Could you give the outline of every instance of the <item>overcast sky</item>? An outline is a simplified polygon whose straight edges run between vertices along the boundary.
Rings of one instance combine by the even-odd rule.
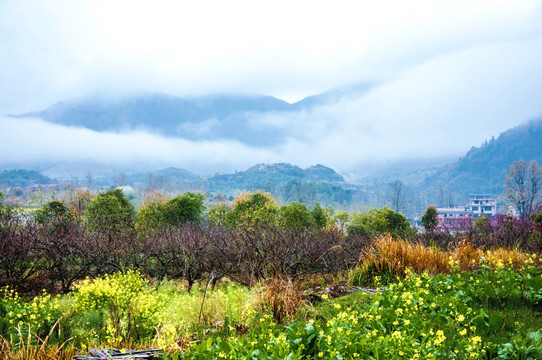
[[[368,160],[440,156],[459,156],[485,140],[525,121],[542,115],[542,3],[538,1],[459,0],[449,1],[157,1],[32,1],[0,0],[0,114],[22,113],[45,108],[57,102],[92,95],[120,96],[143,92],[160,92],[178,96],[186,96],[228,92],[270,95],[292,102],[337,86],[371,81],[380,85],[364,96],[346,98],[336,104],[314,108],[308,112],[268,115],[256,120],[288,128],[291,134],[286,142],[275,147],[255,148],[234,141],[192,142],[139,132],[106,135],[87,130],[65,128],[35,120],[0,117],[0,153],[11,161],[53,158],[85,158],[118,160],[145,159],[210,172],[244,168],[259,162],[287,161],[303,166],[320,163],[342,170]]]

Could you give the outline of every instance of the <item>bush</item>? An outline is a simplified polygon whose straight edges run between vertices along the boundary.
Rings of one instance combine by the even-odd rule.
[[[120,232],[128,228],[132,228],[135,217],[135,211],[133,206],[125,196],[121,189],[115,189],[100,194],[89,203],[85,210],[85,217],[90,228],[99,232],[108,234]]]
[[[290,229],[294,229],[301,230],[315,227],[316,223],[311,213],[308,209],[305,204],[304,204],[295,201],[291,203],[280,208],[280,222],[283,227]]]
[[[388,233],[393,237],[408,239],[412,238],[416,233],[404,215],[398,212],[392,210],[387,207],[383,207],[381,210],[373,209],[366,213],[361,213],[357,212],[352,215],[350,226],[348,228],[348,234],[351,236],[361,235],[367,238],[372,238],[378,235],[383,235]]]

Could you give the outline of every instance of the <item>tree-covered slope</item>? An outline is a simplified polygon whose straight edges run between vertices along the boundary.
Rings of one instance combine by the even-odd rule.
[[[297,166],[286,163],[279,163],[275,164],[259,164],[252,167],[245,171],[240,171],[233,174],[226,174],[216,175],[208,179],[209,187],[212,191],[230,191],[234,189],[250,190],[251,189],[266,189],[267,187],[286,183],[292,180],[304,182],[308,181],[317,182],[344,182],[344,178],[331,169],[321,165],[312,166],[304,170]]]
[[[0,171],[0,189],[4,188],[17,187],[24,187],[34,185],[42,185],[51,184],[53,181],[49,177],[45,176],[38,172],[33,170],[26,170],[19,169],[15,170],[8,170]]]
[[[453,164],[449,165],[442,171],[434,176],[428,177],[423,185],[430,189],[444,189],[459,196],[471,193],[483,192],[497,194],[503,193],[503,180],[507,169],[514,161],[520,159],[529,160],[534,159],[542,164],[542,119],[536,119],[501,133],[497,139],[493,138],[479,147],[474,147],[463,157]]]
[[[41,111],[34,112],[23,115],[37,117],[50,122],[68,126],[81,127],[101,132],[108,131],[123,131],[142,130],[193,140],[228,139],[235,140],[254,145],[268,145],[281,141],[283,134],[274,127],[263,124],[256,126],[251,122],[254,113],[264,113],[291,109],[291,104],[270,96],[256,95],[218,95],[188,98],[183,98],[160,94],[148,94],[117,99],[87,98],[81,100],[61,102]]]

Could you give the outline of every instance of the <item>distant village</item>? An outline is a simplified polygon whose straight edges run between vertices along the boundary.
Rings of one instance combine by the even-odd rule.
[[[441,207],[436,207],[438,213],[439,223],[444,224],[451,224],[465,219],[472,218],[486,217],[491,218],[497,215],[497,200],[492,194],[470,194],[468,205]],[[505,214],[512,216],[516,216],[516,210],[512,207],[508,207]]]

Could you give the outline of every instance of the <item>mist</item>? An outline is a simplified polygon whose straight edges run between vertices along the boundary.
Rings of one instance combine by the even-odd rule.
[[[290,162],[304,167],[320,163],[345,172],[361,163],[402,159],[455,157],[510,128],[541,115],[542,69],[542,11],[538,1],[460,1],[449,3],[429,1],[401,2],[387,1],[371,5],[348,2],[331,5],[317,2],[261,3],[239,1],[189,5],[166,1],[153,4],[126,2],[33,2],[31,6],[17,1],[3,1],[0,6],[0,114],[19,114],[42,109],[60,101],[97,95],[114,98],[142,92],[159,92],[181,97],[215,93],[267,94],[292,102],[337,86],[369,81],[378,84],[365,94],[348,94],[334,102],[296,111],[250,114],[251,127],[267,126],[284,135],[278,142],[261,147],[226,138],[203,141],[167,137],[141,129],[105,133],[47,123],[39,118],[0,117],[0,148],[5,164],[86,160],[114,163],[140,162],[181,167],[201,174],[235,171],[258,163]],[[212,118],[197,125],[179,124],[180,132],[201,135],[218,125]]]

